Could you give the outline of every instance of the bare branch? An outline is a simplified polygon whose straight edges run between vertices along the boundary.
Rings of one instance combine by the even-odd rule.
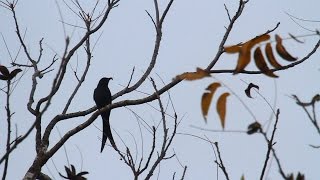
[[[239,18],[242,13],[246,3],[248,2],[246,1],[240,0],[237,12],[235,14],[231,20],[223,37],[220,43],[217,54],[216,55],[211,62],[207,67],[206,70],[208,71],[212,69],[212,68],[217,62],[224,51],[224,45],[227,40],[232,29],[234,24],[238,18]]]
[[[218,142],[215,142],[214,144],[217,150],[218,155],[219,159],[220,162],[216,162],[223,172],[227,180],[229,180],[229,176],[223,163],[220,151],[218,146]]]
[[[276,114],[276,118],[273,130],[271,137],[270,141],[269,139],[268,142],[268,149],[267,151],[265,160],[264,165],[262,169],[261,175],[260,176],[260,180],[263,180],[263,178],[268,162],[269,157],[274,144],[273,143],[274,136],[277,128],[277,124],[279,119],[280,110],[278,109]]]
[[[9,154],[8,152],[10,151],[11,127],[11,116],[12,116],[10,108],[10,80],[8,80],[7,83],[6,100],[6,105],[5,110],[6,108],[7,124],[7,134],[6,149],[6,153],[8,153],[8,156],[6,156],[5,161],[3,173],[2,180],[5,180],[6,178],[9,162]]]

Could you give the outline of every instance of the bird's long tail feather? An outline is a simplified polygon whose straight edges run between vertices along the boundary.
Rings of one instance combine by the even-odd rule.
[[[116,147],[112,134],[110,126],[109,119],[110,112],[106,112],[101,114],[103,126],[102,143],[101,148],[101,152],[102,152],[106,143],[106,142],[108,138],[110,142],[113,147],[116,148]]]

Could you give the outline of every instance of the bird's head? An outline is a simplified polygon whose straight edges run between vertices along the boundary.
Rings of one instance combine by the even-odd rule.
[[[98,84],[98,86],[107,86],[110,80],[114,79],[110,77],[111,78],[107,77],[102,77],[104,78],[101,78]]]

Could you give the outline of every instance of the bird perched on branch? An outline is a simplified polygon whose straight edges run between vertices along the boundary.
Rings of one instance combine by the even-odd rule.
[[[109,78],[103,77],[105,78],[101,78],[96,88],[95,88],[93,97],[99,111],[104,107],[109,104],[111,104],[112,98],[110,90],[108,87],[109,81],[113,78]],[[112,135],[109,121],[110,111],[111,110],[106,110],[108,111],[101,112],[101,113],[103,128],[102,140],[101,151],[102,152],[106,143],[106,142],[108,138],[110,142],[113,147],[116,148],[116,146]]]

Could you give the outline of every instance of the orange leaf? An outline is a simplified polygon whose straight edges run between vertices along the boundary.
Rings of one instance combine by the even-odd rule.
[[[254,52],[254,57],[256,65],[258,68],[259,69],[260,69],[262,73],[270,77],[279,77],[273,73],[268,67],[266,63],[261,50],[259,46]]]
[[[297,58],[292,56],[292,55],[289,54],[285,48],[282,43],[282,39],[279,35],[275,35],[276,41],[276,49],[278,54],[284,59],[291,62],[297,60]]]
[[[221,86],[221,84],[216,82],[211,84],[205,89],[208,90],[213,93],[215,92],[217,88]]]
[[[244,44],[241,48],[240,53],[239,51],[239,56],[236,68],[234,74],[236,74],[244,70],[244,69],[250,62],[251,58],[251,54],[250,43],[249,44],[248,42]]]
[[[219,115],[221,124],[223,129],[224,129],[225,125],[226,108],[226,99],[230,94],[226,92],[227,93],[223,93],[218,99],[216,109],[217,107],[217,111]]]
[[[189,80],[189,81],[201,79],[205,77],[211,77],[210,72],[207,71],[200,68],[198,68],[197,67],[196,72],[186,72],[182,74],[176,76],[176,78],[183,80]]]
[[[227,53],[231,54],[240,52],[241,46],[243,45],[232,45],[234,46],[230,46],[224,47],[224,51]]]
[[[266,34],[262,34],[262,35],[257,36],[249,41],[247,42],[250,42],[251,46],[249,47],[251,48],[255,45],[264,41],[266,41],[270,39],[270,35]]]
[[[270,36],[267,34],[262,34],[264,35],[260,35],[248,41],[242,45],[240,50],[239,52],[239,56],[236,68],[234,74],[236,74],[244,70],[245,67],[250,63],[251,57],[251,49],[257,44],[270,39]]]
[[[279,64],[275,58],[273,52],[272,47],[270,43],[267,43],[266,48],[265,46],[265,50],[267,57],[267,58],[272,66],[277,69],[281,68],[283,66]]]
[[[207,123],[207,116],[208,112],[211,102],[213,95],[213,93],[205,92],[202,96],[201,105],[203,117],[206,123]]]
[[[222,86],[221,85],[220,83],[213,83],[211,84],[205,89],[210,91],[211,92],[206,92],[202,95],[201,106],[202,112],[205,122],[207,122],[207,116],[208,112],[212,99],[213,96],[218,87]]]

